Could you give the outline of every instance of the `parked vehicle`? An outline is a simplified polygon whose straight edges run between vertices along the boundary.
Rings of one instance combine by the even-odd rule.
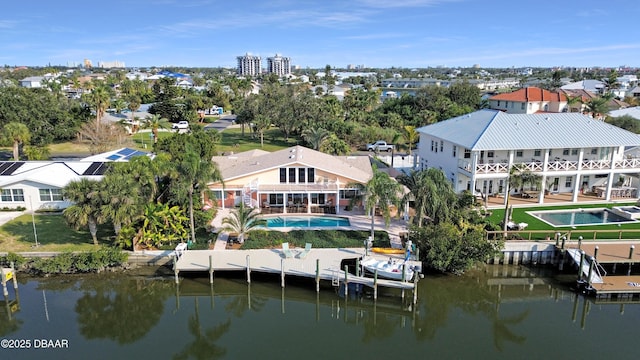
[[[387,142],[382,140],[379,140],[374,143],[370,144],[367,145],[367,150],[370,151],[385,151],[390,152],[394,150],[394,145],[390,144],[387,144]]]
[[[177,130],[184,130],[189,129],[189,122],[187,121],[180,121],[178,123],[174,123],[172,126],[172,129]]]

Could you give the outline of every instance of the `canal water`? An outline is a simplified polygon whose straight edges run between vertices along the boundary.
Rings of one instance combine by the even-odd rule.
[[[17,300],[13,288],[9,288],[9,303],[2,302],[0,310],[0,359],[369,359],[511,359],[570,358],[587,359],[607,357],[638,357],[640,304],[600,304],[577,295],[565,286],[574,277],[570,275],[559,277],[543,269],[518,266],[487,265],[469,272],[463,276],[427,276],[419,282],[418,305],[412,306],[408,292],[403,301],[398,290],[383,292],[375,304],[369,294],[341,296],[328,284],[317,295],[313,280],[288,280],[286,289],[279,288],[279,278],[253,278],[250,285],[239,275],[216,276],[213,287],[208,284],[208,277],[186,277],[177,288],[171,276],[159,276],[157,268],[136,274],[110,274],[20,279]],[[28,340],[31,348],[10,349],[6,347],[26,346]]]

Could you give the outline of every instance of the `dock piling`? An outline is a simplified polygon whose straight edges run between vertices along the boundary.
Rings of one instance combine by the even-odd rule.
[[[318,259],[316,259],[316,272],[315,276],[316,288],[316,292],[319,293],[320,289],[319,283],[320,285],[320,260]]]
[[[174,262],[173,266],[175,279],[175,283],[178,284],[179,284],[179,271],[177,265],[178,257],[176,254],[174,257]]]
[[[285,286],[285,278],[284,263],[284,259],[281,259],[281,287],[284,288]]]
[[[213,271],[214,273],[213,266],[213,260],[212,255],[209,255],[209,280],[210,284],[213,284]]]
[[[246,257],[246,264],[247,279],[247,283],[251,283],[251,274],[250,261],[250,257],[248,254]]]
[[[635,247],[636,246],[632,245],[630,247],[629,253],[629,257],[627,258],[632,259],[633,257],[633,255]]]
[[[344,282],[344,290],[345,300],[348,294],[348,265],[345,265],[344,268],[345,275]]]
[[[599,250],[599,246],[596,245],[594,249],[594,257],[593,255],[594,259],[598,260],[597,259],[598,252]]]
[[[582,278],[582,269],[585,259],[585,252],[582,250],[580,250],[580,262],[578,268],[578,280],[581,280]]]
[[[375,269],[374,276],[373,289],[374,287],[374,300],[377,300],[377,287],[378,273],[378,269]]]
[[[591,280],[593,271],[594,263],[595,265],[595,260],[592,256],[590,259],[590,261],[588,273],[587,283],[590,287],[591,284]]]

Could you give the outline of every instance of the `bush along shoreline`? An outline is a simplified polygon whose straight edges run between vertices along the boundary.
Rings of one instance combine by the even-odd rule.
[[[123,270],[127,265],[128,254],[116,248],[104,247],[93,251],[73,253],[71,252],[64,252],[50,258],[28,258],[15,253],[9,253],[5,256],[0,256],[0,266],[7,267],[13,262],[17,271],[37,276],[57,274],[99,273],[105,271]]]

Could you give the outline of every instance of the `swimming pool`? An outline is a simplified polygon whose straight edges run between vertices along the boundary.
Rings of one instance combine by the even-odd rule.
[[[537,218],[554,227],[570,226],[603,225],[603,224],[636,222],[636,221],[619,215],[608,209],[598,208],[592,209],[557,210],[544,211],[528,212],[526,213]]]
[[[267,217],[266,219],[268,228],[276,228],[289,227],[300,228],[323,227],[333,227],[350,226],[350,222],[348,218],[338,217],[310,216],[280,216],[276,217]]]

